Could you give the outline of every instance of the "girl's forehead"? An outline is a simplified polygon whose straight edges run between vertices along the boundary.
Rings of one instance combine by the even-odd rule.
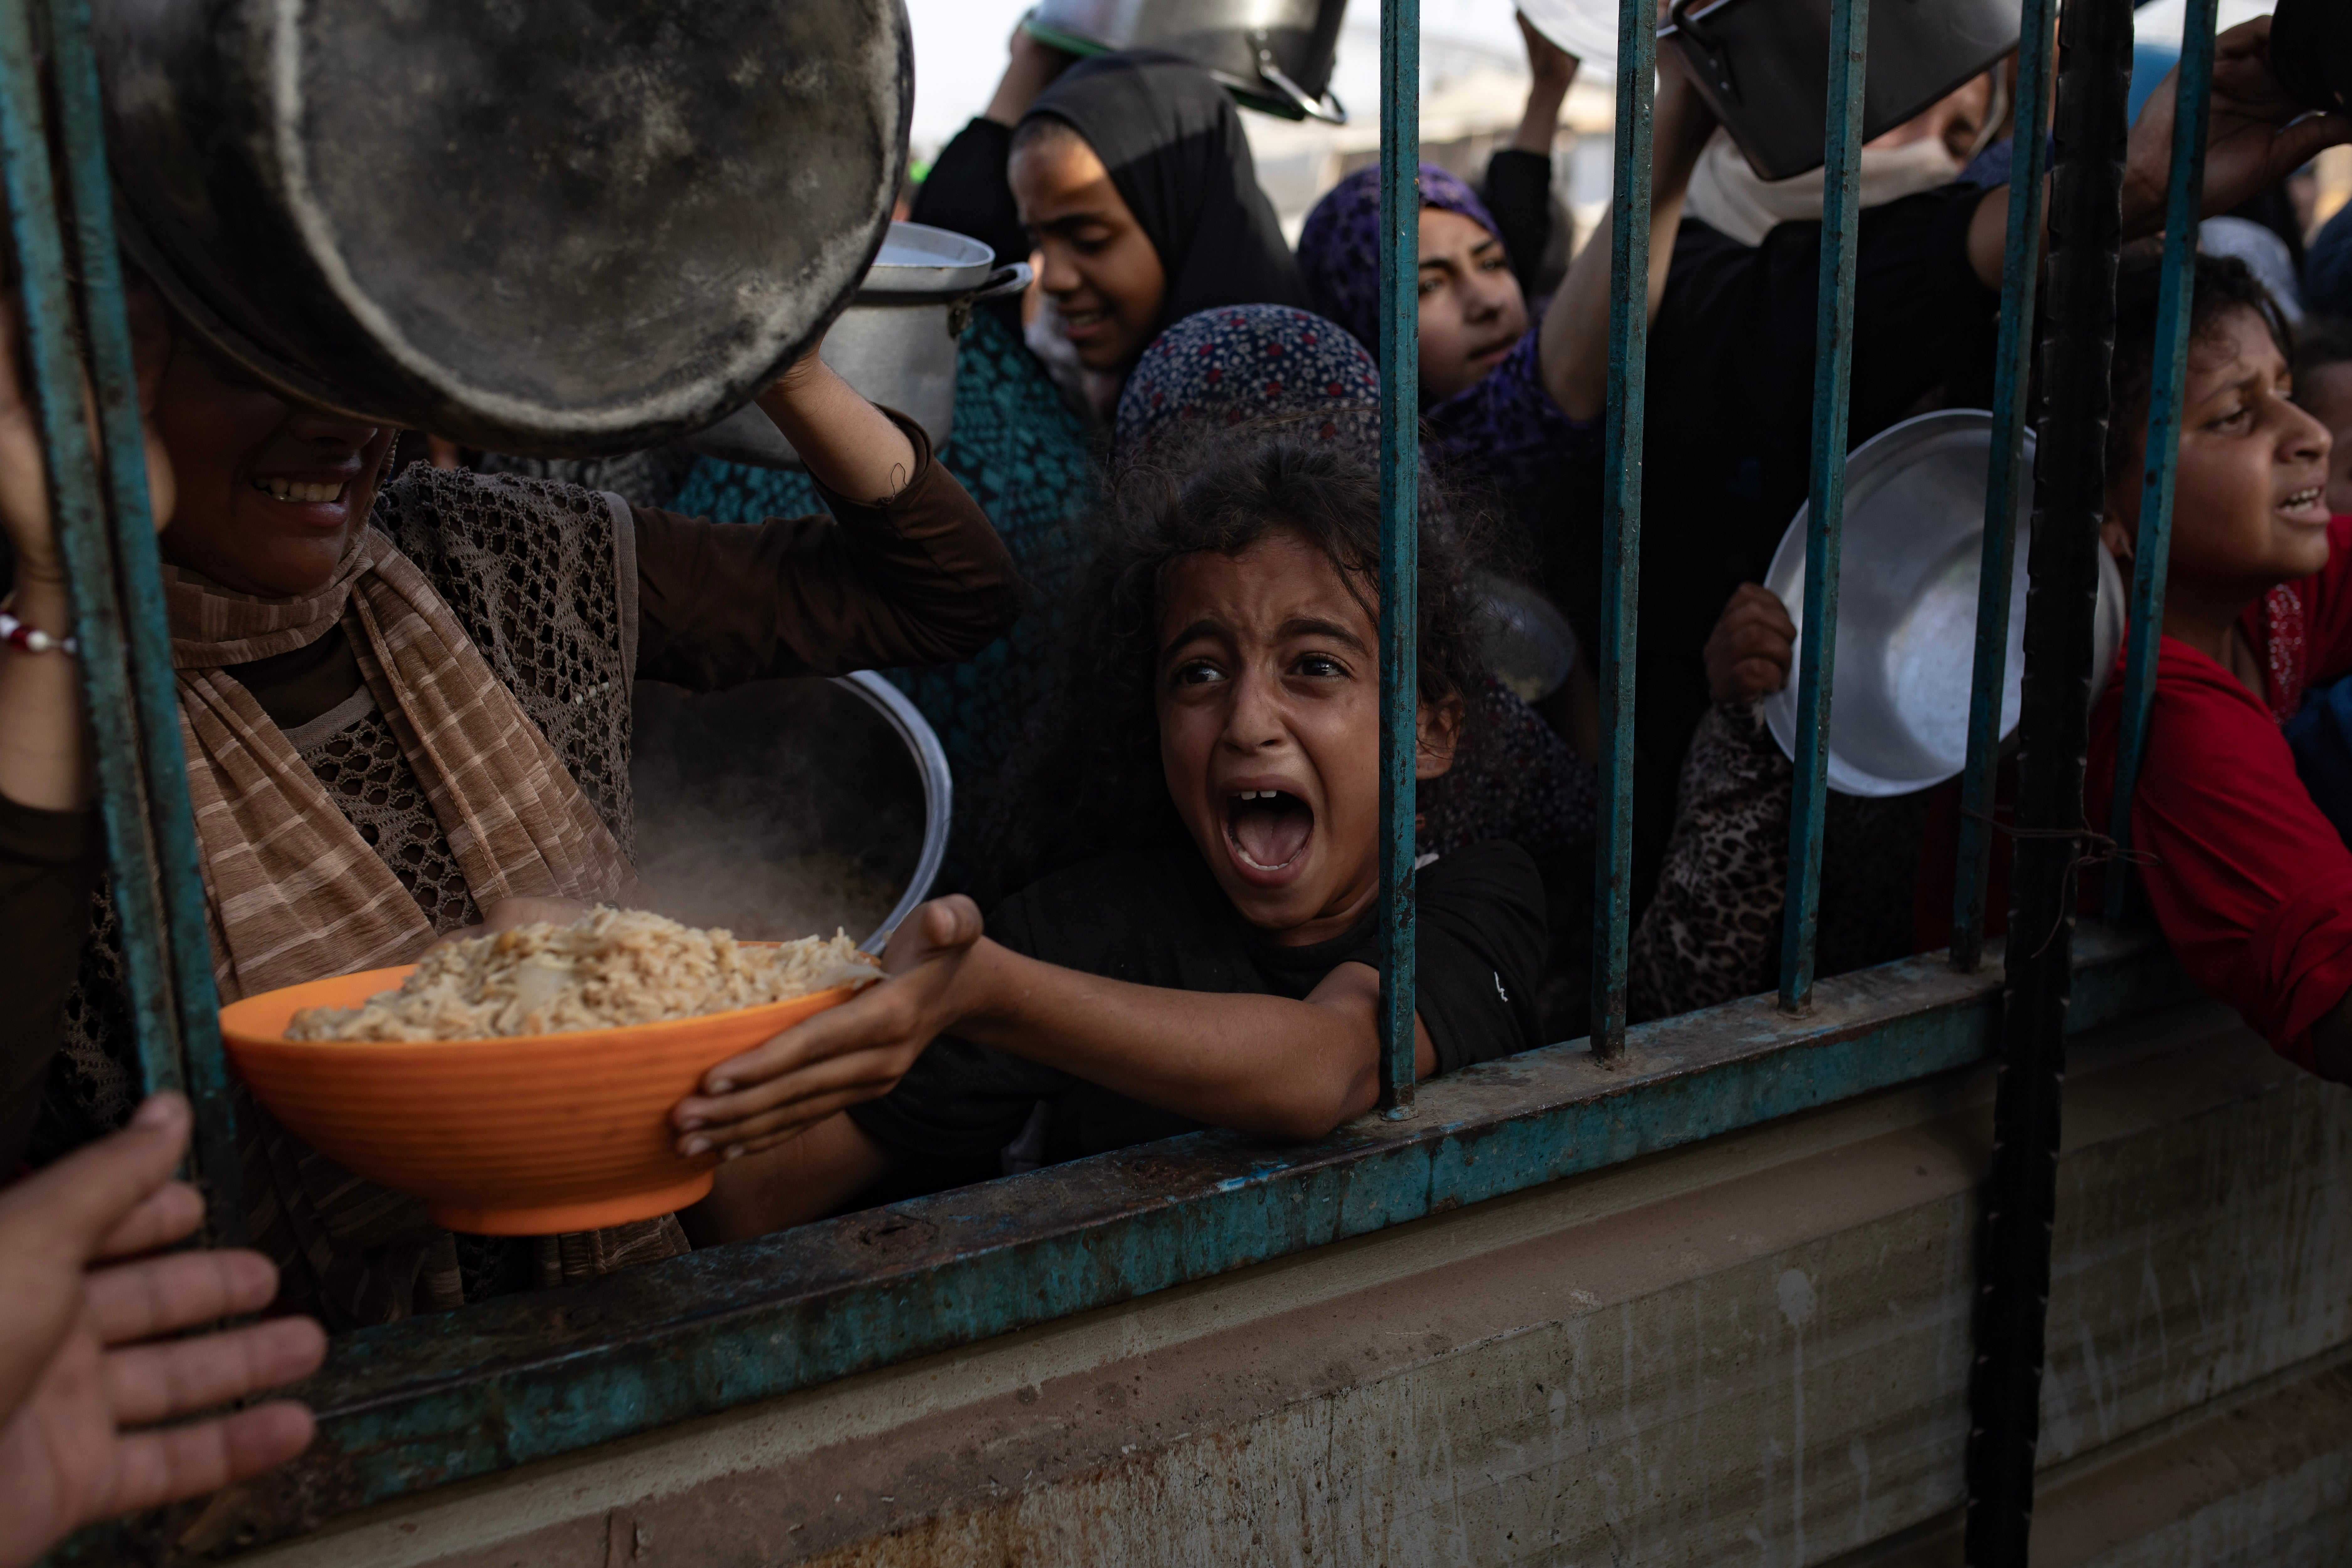
[[[2245,306],[2232,306],[2220,313],[2191,339],[2189,367],[2191,377],[2217,384],[2233,383],[2252,374],[2265,373],[2278,378],[2287,374],[2287,360],[2266,322],[2255,310]]]
[[[1268,635],[1290,621],[1304,619],[1329,621],[1360,629],[1368,639],[1372,636],[1371,584],[1361,584],[1353,593],[1328,552],[1288,528],[1270,532],[1234,553],[1199,552],[1178,559],[1162,576],[1159,607],[1162,645],[1204,619],[1234,633]]]
[[[1055,121],[1054,129],[1025,142],[1013,153],[1008,165],[1008,179],[1021,203],[1066,203],[1076,195],[1100,195],[1096,186],[1109,186],[1108,171],[1094,147],[1076,131]]]
[[[1424,205],[1420,214],[1420,248],[1425,259],[1433,259],[1437,255],[1468,251],[1476,248],[1494,237],[1488,229],[1473,218],[1449,209]]]

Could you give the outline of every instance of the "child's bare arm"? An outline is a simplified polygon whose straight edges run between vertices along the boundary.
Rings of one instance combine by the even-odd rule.
[[[1260,995],[1190,993],[1110,980],[1024,957],[983,938],[977,909],[961,898],[925,904],[893,940],[885,960],[892,979],[715,1068],[673,1114],[682,1154],[717,1148],[749,1156],[774,1147],[849,1106],[887,1093],[932,1038],[948,1032],[1078,1075],[1110,1089],[1204,1122],[1283,1138],[1317,1138],[1376,1100],[1378,973],[1365,963],[1342,963],[1303,1001]],[[1417,1073],[1433,1070],[1434,1048],[1417,1023]]]
[[[1312,1140],[1373,1106],[1378,1094],[1378,972],[1365,963],[1341,963],[1303,1002],[1276,996],[1176,991],[1111,980],[1024,957],[990,944],[991,1004],[953,1026],[958,1035],[1071,1073],[1119,1093],[1203,1122],[1282,1139]],[[1433,1071],[1436,1058],[1426,1029],[1416,1019],[1416,1076]]]

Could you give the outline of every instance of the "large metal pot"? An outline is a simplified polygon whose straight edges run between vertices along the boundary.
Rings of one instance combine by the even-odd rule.
[[[967,237],[928,226],[896,221],[848,306],[826,333],[821,352],[824,362],[868,399],[910,416],[926,430],[935,449],[945,443],[952,429],[958,349],[974,301],[1025,289],[1032,272],[1025,260],[997,268],[989,247]],[[754,466],[797,468],[801,458],[757,405],[746,405],[716,425],[684,438],[682,444],[705,455]]]
[[[645,680],[635,688],[631,783],[636,808],[637,903],[693,924],[722,926],[749,940],[786,940],[844,927],[874,952],[930,891],[947,851],[952,807],[951,774],[937,736],[907,697],[877,674],[866,671],[831,679],[774,679],[702,694]]]
[[[1829,0],[1718,0],[1701,7],[1678,0],[1658,37],[1679,50],[1696,85],[1760,178],[1786,179],[1823,166],[1828,82]],[[1869,8],[1863,138],[1867,142],[1908,121],[2017,47],[2021,35],[2020,0],[1887,0]]]
[[[1347,112],[1328,89],[1347,0],[1043,0],[1023,24],[1038,39],[1073,53],[1089,55],[1144,47],[1166,49],[1192,60],[1223,83],[1244,105],[1292,120],[1312,118],[1344,124]]]
[[[912,96],[909,29],[901,0],[535,0],[527,5],[467,0],[95,0],[96,22],[125,245],[195,331],[281,394],[373,420],[416,426],[490,449],[551,456],[646,448],[707,424],[744,402],[818,335],[849,296],[883,236],[906,152]]]
[[[1827,776],[1831,789],[1851,795],[1889,796],[1927,789],[1957,775],[1965,767],[1992,416],[1983,411],[1952,410],[1924,415],[1894,426],[1854,450],[1847,458]],[[2020,721],[2035,438],[2029,430],[2018,475],[2019,493],[2000,731],[2006,740]],[[2100,551],[2091,700],[2095,705],[2118,653],[2124,631],[2124,587],[2113,562]],[[1799,509],[1764,579],[1801,627],[1796,652],[1801,658],[1808,510]],[[1764,702],[1767,723],[1785,756],[1796,757],[1797,684],[1793,675]]]

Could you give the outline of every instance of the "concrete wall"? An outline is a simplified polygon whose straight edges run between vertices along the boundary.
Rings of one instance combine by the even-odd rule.
[[[391,1506],[247,1560],[256,1568],[998,1563],[1843,1563],[1852,1568],[1955,1563],[1977,1215],[1972,1195],[1989,1147],[1990,1071],[1976,1071],[1820,1112],[606,1448]],[[2342,1182],[2352,1137],[2344,1092],[2301,1077],[2210,1006],[2077,1041],[2068,1093],[2035,1560],[2048,1565],[2352,1561],[2352,1375],[2336,1363],[2352,1331],[2352,1195]]]

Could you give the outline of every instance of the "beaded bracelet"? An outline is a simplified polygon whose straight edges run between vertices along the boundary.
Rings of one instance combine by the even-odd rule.
[[[0,608],[0,642],[23,652],[38,653],[59,651],[70,656],[79,656],[79,641],[71,636],[60,637],[27,626],[11,612]]]

